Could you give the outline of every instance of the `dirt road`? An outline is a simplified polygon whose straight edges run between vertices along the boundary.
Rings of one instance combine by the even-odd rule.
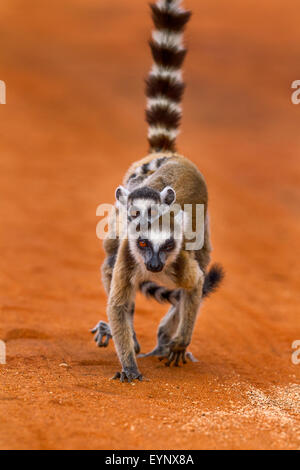
[[[300,340],[299,300],[300,172],[300,107],[291,103],[291,82],[299,78],[300,39],[298,1],[265,0],[257,2],[186,0],[194,14],[186,36],[190,48],[184,71],[188,84],[184,102],[184,119],[178,148],[198,165],[208,182],[214,259],[224,265],[228,276],[221,290],[204,303],[190,349],[200,362],[169,369],[153,358],[139,360],[140,369],[149,381],[130,385],[108,380],[119,368],[113,345],[104,351],[96,348],[89,330],[99,319],[105,319],[106,300],[98,271],[103,257],[101,242],[96,238],[96,207],[103,202],[113,202],[114,192],[130,162],[146,154],[143,83],[151,62],[147,42],[151,24],[146,1],[58,0],[48,3],[29,0],[2,0],[0,7],[1,42],[0,77],[7,85],[7,105],[0,105],[0,212],[1,222],[0,245],[0,338],[7,342],[7,365],[0,365],[0,448],[5,449],[206,449],[222,448],[265,449],[300,448],[300,366],[291,362],[293,340]],[[135,327],[144,352],[154,346],[157,326],[166,308],[139,297]]]

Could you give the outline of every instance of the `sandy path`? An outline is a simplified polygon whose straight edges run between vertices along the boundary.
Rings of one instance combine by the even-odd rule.
[[[105,319],[105,297],[98,272],[104,254],[95,234],[97,204],[112,201],[114,192],[130,162],[146,153],[143,81],[151,62],[146,43],[150,26],[146,1],[117,2],[93,0],[54,1],[49,4],[27,0],[2,0],[0,7],[1,40],[0,77],[7,85],[7,106],[0,105],[0,217],[0,301],[1,309],[0,338],[7,340],[8,364],[0,367],[0,448],[73,448],[174,449],[223,448],[300,448],[300,366],[291,364],[292,342],[300,338],[299,297],[300,107],[290,104],[290,83],[299,78],[300,34],[296,0],[265,0],[254,6],[250,0],[225,2],[186,0],[195,13],[187,34],[191,49],[185,66],[189,86],[185,97],[183,131],[179,141],[180,149],[199,165],[209,184],[214,258],[225,266],[228,276],[222,289],[205,303],[198,321],[191,348],[200,362],[169,370],[153,358],[140,360],[140,369],[150,381],[129,385],[108,380],[119,367],[112,344],[107,350],[97,350],[88,331],[100,318]],[[154,345],[157,325],[166,308],[139,298],[135,325],[144,352]]]

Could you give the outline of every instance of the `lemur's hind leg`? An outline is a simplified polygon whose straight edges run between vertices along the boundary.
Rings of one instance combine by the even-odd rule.
[[[158,328],[157,337],[157,344],[155,348],[149,353],[141,354],[137,357],[146,357],[155,356],[162,360],[168,357],[171,353],[170,348],[171,343],[172,345],[172,339],[178,327],[179,321],[179,303],[176,305],[171,307],[167,313],[162,319]],[[186,363],[186,357],[192,362],[198,362],[191,352],[185,352],[187,353],[182,353],[180,357],[183,363]]]
[[[176,367],[181,360],[184,364],[186,354],[195,363],[195,358],[190,353],[186,353],[186,350],[191,341],[193,331],[198,310],[200,306],[202,296],[203,284],[203,277],[196,287],[190,291],[185,291],[181,299],[179,309],[179,320],[176,332],[169,345],[169,352],[167,362],[164,364],[169,367],[173,362]]]
[[[158,356],[159,357],[167,357],[169,353],[169,344],[173,336],[177,329],[179,321],[179,305],[172,306],[167,313],[163,318],[160,323],[158,328],[157,337],[157,344],[155,348],[151,352],[144,354],[140,354],[139,358],[140,357]]]

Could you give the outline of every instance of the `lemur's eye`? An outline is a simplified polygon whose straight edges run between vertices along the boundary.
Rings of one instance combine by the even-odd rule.
[[[165,245],[163,249],[166,251],[170,251],[173,250],[175,246],[174,241],[170,241],[166,244]]]
[[[139,246],[139,247],[144,248],[148,247],[147,246],[147,242],[143,240],[141,240],[138,242]]]
[[[129,216],[133,219],[134,219],[140,216],[140,211],[136,208],[133,206],[131,208],[130,206],[129,212]]]

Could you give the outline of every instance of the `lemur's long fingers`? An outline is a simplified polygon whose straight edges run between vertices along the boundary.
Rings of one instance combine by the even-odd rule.
[[[131,377],[127,377],[125,373],[126,372],[122,372],[121,375],[120,380],[123,384],[124,383],[126,378],[127,378],[129,384],[130,382],[131,384]]]
[[[177,367],[179,366],[179,362],[181,358],[182,354],[181,352],[177,352],[176,355],[175,364],[173,364]]]
[[[166,363],[165,362],[165,366],[169,367],[174,360],[175,358],[175,352],[171,352]]]
[[[100,344],[102,339],[102,334],[101,336],[100,332],[98,332],[95,337],[94,340],[97,344],[98,345]]]
[[[182,361],[183,365],[187,363],[185,354],[186,355],[185,351],[171,351],[165,364],[165,366],[169,367],[173,362],[174,364],[174,366],[177,367],[180,365],[180,361]],[[197,361],[194,357],[195,356],[191,355],[192,359],[194,362]],[[160,357],[159,359],[160,361],[166,358],[164,357]],[[190,354],[192,353],[188,353],[186,354]]]
[[[134,380],[143,381],[143,377],[141,374],[137,375],[129,374],[125,374],[127,373],[123,371],[121,372],[122,373],[118,372],[112,377],[112,380],[121,379],[119,380],[123,383],[127,380],[128,383],[130,383]]]
[[[97,342],[98,346],[101,347],[107,347],[109,343],[110,338],[111,337],[107,335],[103,335],[103,337],[102,335],[100,341]],[[106,336],[106,339],[103,341],[102,341],[105,336]]]
[[[105,341],[104,342],[102,341],[103,339],[106,335],[104,335],[99,332],[98,332],[95,337],[95,339],[94,339],[98,346],[99,347],[105,347],[107,346],[109,341],[109,337],[107,336]]]
[[[102,343],[103,347],[107,347],[109,343],[109,341],[111,337],[108,335],[106,335],[106,338],[104,342]]]

